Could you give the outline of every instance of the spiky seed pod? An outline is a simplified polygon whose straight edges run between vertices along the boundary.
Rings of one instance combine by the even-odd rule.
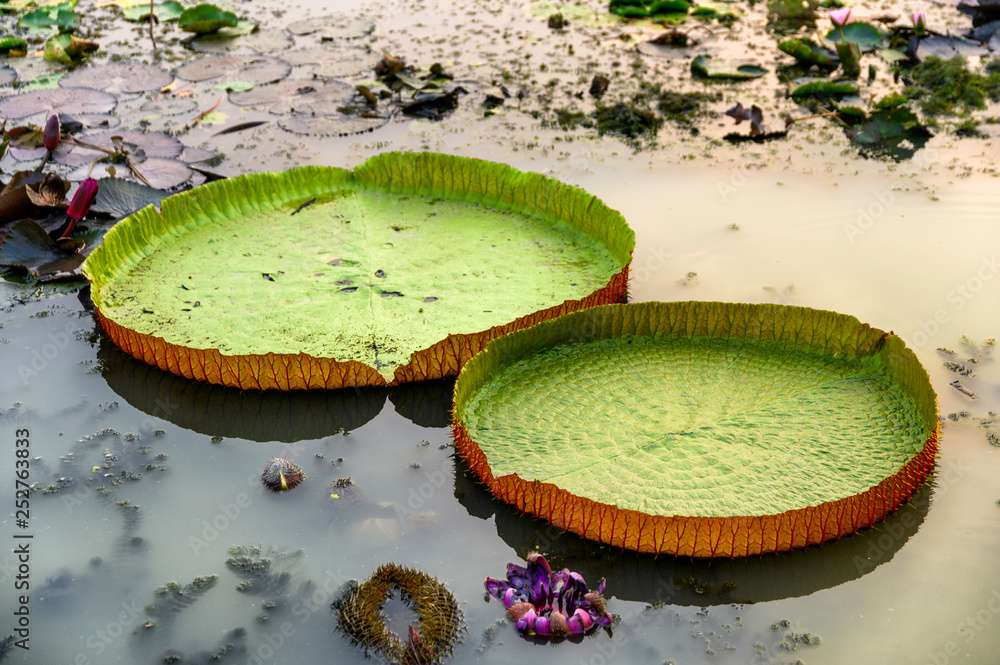
[[[333,605],[338,613],[338,625],[356,643],[379,652],[391,663],[398,665],[437,664],[451,653],[461,628],[461,612],[454,596],[437,580],[424,572],[389,563],[382,566],[364,583],[348,588],[343,598]],[[403,601],[409,604],[418,617],[417,626],[410,626],[407,641],[385,626],[382,608],[394,588],[398,588]]]
[[[301,467],[283,458],[274,457],[268,461],[261,476],[261,480],[265,487],[274,492],[286,491],[295,487],[306,478]]]

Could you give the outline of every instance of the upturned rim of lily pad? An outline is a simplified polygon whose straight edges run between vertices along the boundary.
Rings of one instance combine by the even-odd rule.
[[[494,338],[574,310],[623,300],[635,236],[620,214],[589,193],[540,175],[481,160],[430,153],[387,153],[371,158],[352,172],[328,167],[305,167],[277,174],[254,174],[211,183],[162,200],[160,213],[150,206],[116,224],[82,268],[92,287],[92,296],[101,326],[115,344],[133,357],[183,377],[245,389],[322,389],[392,385],[456,375],[463,364]],[[595,273],[604,285],[593,291],[571,283],[571,292],[585,295],[551,300],[551,306],[533,310],[518,306],[515,318],[498,322],[479,314],[485,325],[473,331],[445,332],[427,347],[406,347],[407,361],[388,369],[330,353],[267,351],[223,352],[220,345],[183,343],[166,339],[165,332],[138,331],[139,326],[120,322],[105,301],[105,293],[142,261],[200,225],[216,225],[229,217],[287,210],[296,221],[308,215],[299,213],[318,199],[333,201],[349,191],[386,193],[395,196],[444,200],[473,205],[504,220],[507,213],[520,213],[543,224],[563,227],[605,251],[608,271]],[[418,304],[423,307],[439,299],[432,297]],[[382,295],[401,295],[383,291]]]
[[[584,538],[639,552],[696,557],[739,557],[802,548],[851,534],[884,519],[910,497],[933,468],[939,434],[936,398],[925,369],[898,336],[873,328],[851,316],[802,307],[690,301],[603,306],[569,314],[498,339],[465,365],[455,385],[453,429],[457,452],[496,498]],[[783,459],[798,446],[801,457],[826,465],[824,473],[839,479],[845,450],[873,461],[844,481],[824,484],[811,493],[830,497],[825,500],[804,500],[800,486],[809,480],[800,466],[740,475],[758,451],[775,449],[774,458]],[[586,413],[613,409],[616,400],[636,416],[607,426],[621,435],[601,431]],[[746,349],[751,369],[763,367],[755,385],[764,387],[763,399],[745,395],[751,376],[729,370]],[[570,424],[538,413],[553,404],[555,384],[562,410],[576,415]],[[696,390],[696,376],[714,361],[721,370],[705,375],[730,381]],[[782,415],[790,413],[808,420],[807,447]],[[777,449],[766,423],[791,432]],[[644,374],[637,349],[645,344],[655,359]],[[680,364],[668,362],[671,345],[689,345],[695,352],[681,351]],[[575,493],[561,487],[580,480],[591,489]],[[804,378],[782,383],[781,366]],[[587,365],[573,361],[589,347],[595,348]],[[816,416],[796,407],[814,397]],[[632,487],[642,506],[624,507]],[[785,401],[769,401],[773,390],[783,400],[785,384],[793,396]],[[865,410],[872,402],[896,405],[892,408]],[[695,422],[675,432],[671,424],[678,420]],[[880,443],[870,444],[858,431],[874,434]],[[618,367],[608,380],[600,365]],[[642,397],[647,391],[663,396],[661,400]],[[768,354],[777,360],[769,364],[757,362]],[[727,504],[716,500],[721,487]],[[780,511],[759,508],[782,504]],[[753,486],[741,485],[751,475]],[[550,370],[535,371],[544,362]]]

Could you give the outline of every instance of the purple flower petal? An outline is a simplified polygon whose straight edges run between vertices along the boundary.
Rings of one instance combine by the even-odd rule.
[[[519,631],[533,633],[535,629],[535,623],[537,619],[537,614],[533,609],[529,609],[516,623],[516,627]]]
[[[551,604],[551,586],[552,580],[551,571],[545,559],[540,555],[534,556],[529,554],[529,560],[527,570],[530,586],[528,589],[528,596],[530,601],[539,606],[543,606]]]
[[[544,616],[538,616],[535,621],[534,628],[535,633],[540,636],[545,637],[549,636],[549,628],[550,622],[548,618]]]
[[[499,600],[503,600],[505,593],[511,588],[506,582],[489,577],[483,583],[488,594],[493,598]]]

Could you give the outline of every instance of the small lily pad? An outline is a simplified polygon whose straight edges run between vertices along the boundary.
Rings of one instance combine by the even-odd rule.
[[[778,44],[779,50],[795,58],[798,63],[807,67],[813,65],[828,69],[835,69],[839,64],[836,58],[836,54],[815,44],[811,40],[798,38],[783,41]]]
[[[181,30],[201,35],[213,33],[224,27],[236,27],[238,19],[234,13],[223,10],[212,4],[202,3],[184,10],[178,20],[178,26]]]
[[[249,51],[257,53],[273,53],[281,51],[285,51],[294,45],[294,39],[285,32],[276,30],[254,31],[248,34],[244,33],[232,34],[240,29],[224,29],[210,35],[204,35],[187,41],[187,47],[195,52],[219,54],[232,53],[239,51]]]
[[[259,55],[208,55],[181,66],[176,73],[177,77],[191,81],[202,81],[222,77],[228,80],[245,80],[260,84],[277,81],[287,76],[291,70],[291,65],[285,61],[275,57]]]
[[[192,177],[193,173],[187,165],[177,160],[164,158],[150,157],[136,164],[137,169],[153,188],[160,189],[173,189],[188,181]],[[101,180],[111,177],[115,177],[137,182],[141,181],[124,165],[112,165],[105,163],[97,163],[92,166],[88,164],[73,170],[66,177],[72,180],[82,180],[88,177]],[[108,168],[114,166],[114,175]]]
[[[938,57],[943,60],[948,60],[959,55],[964,58],[973,57],[982,57],[990,55],[990,50],[983,44],[958,36],[932,35],[919,40],[916,49],[916,56],[918,60],[923,61],[932,56]]]
[[[797,87],[790,93],[793,98],[802,98],[811,96],[816,97],[841,97],[849,95],[854,95],[858,93],[858,89],[856,85],[852,83],[844,83],[829,81],[813,81]]]
[[[668,18],[674,16],[687,16],[691,6],[686,0],[611,0],[609,9],[612,13],[627,18]]]
[[[322,46],[293,51],[282,55],[286,60],[294,65],[314,65],[313,71],[315,75],[321,78],[340,78],[363,73],[370,70],[378,59],[368,47],[354,46],[344,46],[338,47]]]
[[[92,211],[111,215],[118,220],[148,205],[158,205],[160,200],[171,193],[162,190],[153,188],[143,184],[121,178],[105,178],[101,180],[97,195],[91,209]]]
[[[109,151],[114,150],[114,139],[120,137],[123,143],[133,145],[147,157],[173,158],[179,156],[184,149],[184,144],[172,136],[157,132],[144,132],[137,130],[115,130],[86,134],[78,138],[82,141]],[[53,153],[52,158],[55,162],[69,166],[89,165],[92,161],[107,156],[108,153],[63,141]]]
[[[869,50],[881,44],[883,40],[883,35],[877,28],[867,23],[861,22],[853,22],[845,25],[841,28],[836,28],[828,32],[825,39],[830,43],[835,44],[844,42],[853,43],[865,50]]]
[[[5,64],[0,65],[0,86],[7,85],[16,81],[18,77],[16,70]]]
[[[71,3],[64,3],[51,7],[42,7],[21,14],[18,21],[18,26],[34,34],[46,33],[54,29],[61,33],[74,31],[80,25],[80,16],[72,8]]]
[[[286,80],[281,82],[258,87],[246,92],[235,92],[229,96],[230,103],[242,106],[266,105],[271,113],[283,115],[297,111],[319,101],[328,101],[332,103],[333,114],[338,114],[336,108],[348,103],[356,94],[353,87],[343,81],[293,80]],[[328,115],[324,113],[317,113],[318,109],[310,106],[309,111],[311,115]]]
[[[162,23],[178,20],[185,10],[184,6],[179,3],[172,0],[168,0],[165,2],[152,4],[152,12],[157,22]],[[122,9],[124,19],[131,22],[149,21],[150,13],[150,3],[144,2]]]
[[[375,30],[375,21],[362,17],[352,17],[340,15],[329,15],[321,17],[303,19],[289,24],[286,29],[294,35],[302,35],[317,34],[321,39],[326,41],[356,39],[366,36]]]
[[[720,80],[731,80],[742,81],[758,78],[766,74],[767,70],[755,64],[749,63],[742,63],[730,60],[719,60],[707,55],[702,55],[695,58],[691,64],[691,73],[697,77]]]
[[[78,69],[66,75],[60,82],[61,87],[80,86],[103,90],[113,93],[138,93],[158,89],[167,85],[175,79],[172,74],[156,66],[122,61],[84,67]]]
[[[80,267],[86,257],[77,252],[67,255],[49,236],[41,226],[32,220],[22,220],[13,225],[0,246],[0,265],[23,268],[39,281],[49,281],[81,277]]]
[[[373,131],[388,123],[390,117],[374,112],[368,112],[364,114],[341,114],[334,116],[326,115],[320,116],[300,114],[292,114],[279,120],[278,125],[283,129],[296,134],[326,136],[344,136]]]
[[[117,102],[115,96],[97,89],[85,87],[53,87],[39,90],[34,90],[0,99],[0,115],[9,118],[20,118],[43,113],[49,114],[57,112],[61,114],[88,113],[105,113],[113,109]]]
[[[163,99],[155,99],[145,102],[140,108],[144,113],[153,114],[160,116],[171,116],[194,112],[198,107],[197,101],[190,97],[170,97]]]

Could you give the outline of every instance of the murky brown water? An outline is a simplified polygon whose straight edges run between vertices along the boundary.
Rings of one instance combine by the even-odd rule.
[[[972,401],[948,385],[958,377],[945,369],[936,347],[957,348],[960,333],[978,340],[1000,334],[1000,197],[990,165],[997,152],[990,142],[934,138],[919,158],[899,165],[858,159],[839,132],[819,124],[802,129],[802,140],[738,148],[669,132],[662,149],[636,154],[616,140],[579,137],[569,143],[512,109],[487,120],[476,107],[463,107],[446,122],[398,121],[371,134],[306,142],[273,127],[211,139],[218,127],[196,127],[183,140],[225,149],[224,173],[305,164],[353,165],[382,150],[425,148],[501,161],[581,186],[623,212],[638,236],[629,293],[635,301],[688,299],[786,303],[840,311],[903,336],[932,375],[942,415],[968,410],[973,417],[945,422],[937,469],[929,485],[880,527],[822,548],[745,560],[709,562],[643,557],[599,548],[512,513],[468,480],[450,445],[447,383],[393,393],[374,391],[273,396],[222,390],[176,379],[126,359],[96,333],[94,320],[73,295],[8,307],[1,314],[0,428],[8,441],[19,427],[30,429],[34,481],[72,483],[58,494],[32,494],[31,651],[12,654],[14,663],[157,663],[173,648],[190,662],[219,648],[232,628],[246,628],[245,649],[222,663],[364,662],[364,654],[338,633],[328,607],[338,587],[388,561],[419,567],[443,580],[460,600],[468,627],[453,662],[698,663],[995,663],[1000,655],[1000,504],[1000,449],[989,444],[977,421],[1000,409],[1000,370],[995,362],[977,365],[975,377],[961,379],[979,397]],[[610,635],[600,632],[578,644],[539,645],[523,640],[509,624],[485,634],[503,614],[499,605],[484,602],[482,582],[536,546],[549,553],[552,563],[608,580],[609,610],[622,618]],[[370,6],[360,1],[338,4],[339,11],[367,13],[380,22],[372,43],[429,65],[429,53],[452,64],[460,77],[505,67],[518,53],[487,45],[505,21],[532,39],[510,39],[544,55],[547,28],[518,7]],[[236,591],[240,578],[224,565],[229,546],[259,543],[304,553],[278,606],[267,611],[263,597]],[[142,629],[155,587],[217,574],[219,582],[184,610],[157,617],[154,630]],[[309,476],[304,486],[286,495],[270,495],[256,480],[267,458],[279,454],[299,462]],[[0,636],[12,630],[14,559],[10,552],[0,557]],[[349,475],[370,501],[357,508],[340,508],[327,486]],[[110,497],[97,493],[106,451],[118,457],[113,470],[142,475],[113,487]],[[13,447],[0,462],[2,493],[13,497]],[[757,93],[728,84],[720,108]],[[229,123],[267,116],[223,106]],[[16,529],[10,516],[1,521],[5,552]],[[198,97],[207,107],[218,97],[205,90]],[[559,37],[606,44],[607,37]]]

